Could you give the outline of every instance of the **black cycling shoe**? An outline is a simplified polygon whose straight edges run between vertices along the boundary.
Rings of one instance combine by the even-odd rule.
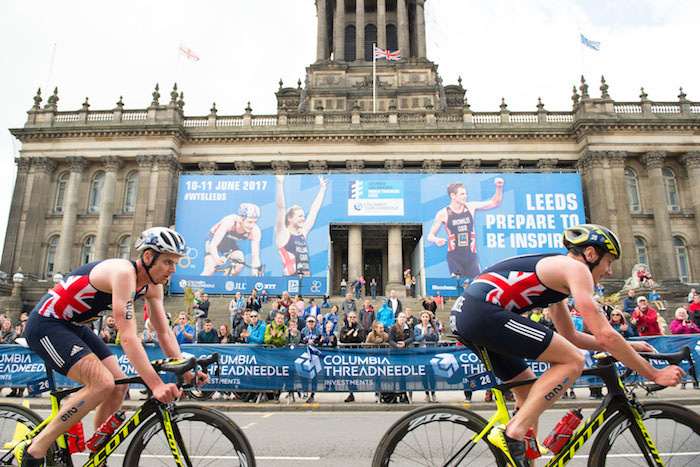
[[[14,449],[14,455],[20,467],[44,467],[44,461],[43,457],[39,459],[35,458],[26,452],[31,442],[27,441],[20,441]]]

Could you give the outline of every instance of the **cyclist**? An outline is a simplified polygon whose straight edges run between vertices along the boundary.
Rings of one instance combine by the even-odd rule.
[[[207,235],[205,242],[205,250],[204,267],[201,276],[212,276],[218,266],[222,266],[232,258],[241,262],[234,265],[233,275],[238,275],[243,268],[244,256],[243,252],[238,244],[239,240],[251,240],[251,265],[253,266],[252,275],[256,276],[261,275],[256,268],[260,266],[260,251],[261,231],[257,224],[261,209],[254,203],[241,203],[237,214],[227,215],[211,228]],[[233,252],[229,258],[225,257],[229,252]]]
[[[135,298],[142,297],[147,301],[150,321],[166,356],[181,360],[182,356],[174,334],[170,329],[163,305],[163,286],[175,271],[179,258],[185,255],[186,245],[181,235],[169,228],[155,227],[141,233],[135,245],[136,249],[141,252],[139,260],[109,259],[85,264],[71,272],[42,298],[32,311],[27,322],[25,336],[30,348],[42,358],[50,368],[85,386],[66,400],[55,418],[32,441],[19,443],[14,450],[20,466],[42,466],[45,452],[55,440],[96,407],[94,424],[97,429],[113,412],[121,407],[128,385],[115,385],[115,379],[125,377],[116,358],[105,344],[85,323],[92,321],[109,312],[113,314],[120,332],[121,345],[134,368],[159,401],[166,403],[173,401],[182,394],[175,384],[165,384],[152,367],[137,334],[134,304]],[[208,376],[199,371],[198,387],[207,382]],[[195,375],[191,372],[185,374],[185,381],[190,382]]]
[[[524,438],[530,428],[537,430],[537,418],[570,388],[581,374],[585,361],[578,348],[608,351],[628,367],[647,379],[665,386],[677,386],[685,372],[676,365],[657,370],[635,352],[654,350],[647,342],[628,342],[611,327],[604,314],[598,312],[593,296],[595,283],[612,272],[611,267],[614,260],[620,258],[620,244],[616,236],[607,228],[589,223],[566,228],[563,235],[563,244],[568,251],[566,255],[555,253],[520,256],[504,260],[483,271],[468,287],[452,308],[450,322],[453,332],[475,345],[489,349],[494,372],[502,380],[508,382],[534,378],[534,373],[526,364],[525,357],[546,362],[552,365],[533,385],[513,387],[520,409],[505,427],[498,426],[489,431],[488,440],[504,452],[510,462],[517,466],[529,466]],[[519,315],[536,307],[549,307],[558,334],[545,326]],[[573,296],[576,307],[593,335],[576,331],[568,309],[563,301],[569,295]]]

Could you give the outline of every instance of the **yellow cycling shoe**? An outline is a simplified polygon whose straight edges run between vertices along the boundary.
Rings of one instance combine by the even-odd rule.
[[[521,441],[510,438],[505,433],[505,426],[501,425],[492,428],[489,432],[487,436],[488,441],[502,451],[512,466],[519,467],[530,467],[530,463],[526,455],[526,446],[525,441]]]
[[[23,440],[18,443],[13,450],[15,458],[16,458],[19,466],[22,467],[44,467],[44,458],[37,459],[26,452],[29,446],[31,441],[27,440]]]

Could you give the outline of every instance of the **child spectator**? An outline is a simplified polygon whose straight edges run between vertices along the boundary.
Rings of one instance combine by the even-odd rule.
[[[116,344],[117,332],[116,322],[113,316],[109,314],[105,321],[106,324],[102,331],[101,330],[100,336],[105,343],[110,344]]]
[[[336,347],[338,341],[337,337],[333,331],[333,323],[329,321],[325,326],[323,332],[319,341],[319,345],[325,347]]]
[[[414,342],[419,344],[420,348],[426,347],[429,343],[434,344],[438,342],[440,337],[438,332],[431,320],[431,315],[426,309],[420,313],[420,321],[414,328]]]
[[[284,345],[292,347],[299,345],[301,338],[301,334],[298,328],[298,324],[296,320],[288,321],[288,327],[285,333],[285,341]]]
[[[413,331],[406,321],[406,315],[404,312],[400,312],[395,323],[389,330],[389,345],[394,348],[404,348],[411,345],[414,339],[413,335]]]
[[[384,330],[384,325],[379,321],[375,321],[372,325],[372,331],[368,334],[366,339],[366,343],[371,344],[379,345],[383,344],[388,343],[389,339],[388,334]]]

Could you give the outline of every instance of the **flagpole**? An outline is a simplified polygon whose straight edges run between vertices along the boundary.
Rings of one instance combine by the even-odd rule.
[[[55,54],[57,46],[57,43],[54,43],[51,57],[48,71],[46,84],[45,88],[45,92],[49,92],[49,85],[53,67]]]
[[[376,43],[373,43],[373,49],[372,53],[373,59],[373,113],[376,113]]]
[[[177,50],[177,54],[175,70],[174,75],[174,83],[177,83],[178,74],[179,70],[179,64],[181,53],[182,41],[180,38]]]
[[[579,35],[578,40],[580,46],[580,50],[582,63],[582,76],[585,76],[586,72],[585,69],[586,69],[585,65],[584,52],[583,47],[582,34],[580,28],[578,30]]]

